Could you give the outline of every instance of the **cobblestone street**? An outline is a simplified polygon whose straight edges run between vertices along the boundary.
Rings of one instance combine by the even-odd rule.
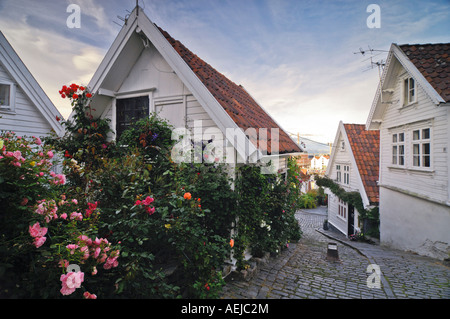
[[[406,299],[415,298],[450,299],[450,268],[437,260],[402,251],[398,251],[375,245],[349,241],[344,237],[330,231],[322,231],[323,220],[327,217],[324,209],[300,211],[295,214],[300,223],[303,233],[302,239],[297,243],[293,243],[276,258],[270,258],[268,262],[260,265],[256,275],[248,281],[229,281],[223,290],[222,299],[263,299],[267,298],[274,299],[283,298],[294,299],[298,298],[319,299]],[[368,278],[374,278],[375,274],[367,273],[367,267],[371,264],[377,264],[381,270],[380,288],[368,288]],[[327,246],[330,241],[338,244],[339,261],[326,261]],[[376,282],[369,279],[369,284]]]

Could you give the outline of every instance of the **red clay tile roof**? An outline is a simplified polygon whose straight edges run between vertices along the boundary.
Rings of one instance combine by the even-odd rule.
[[[450,43],[438,44],[407,44],[399,46],[408,57],[410,60],[423,75],[432,86],[446,102],[450,102]]]
[[[365,190],[371,204],[375,204],[379,202],[379,188],[377,184],[379,177],[379,148],[380,144],[379,139],[379,130],[365,130],[365,125],[361,124],[344,124],[344,125],[349,141]]]
[[[262,151],[266,151],[271,155],[271,128],[279,128],[279,154],[302,152],[299,147],[289,136],[284,130],[277,125],[274,121],[258,104],[248,93],[242,86],[236,84],[227,78],[184,46],[180,41],[174,39],[165,31],[158,27],[160,31],[206,87],[237,125],[245,131],[248,128],[267,128],[267,150],[263,148],[264,143],[258,148]]]

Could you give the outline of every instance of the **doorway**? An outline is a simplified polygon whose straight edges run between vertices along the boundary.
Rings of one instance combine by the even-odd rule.
[[[349,236],[354,234],[354,217],[355,215],[354,210],[354,206],[350,204],[348,204],[348,231],[347,235]]]

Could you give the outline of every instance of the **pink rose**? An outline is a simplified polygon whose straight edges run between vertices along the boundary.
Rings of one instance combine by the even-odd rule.
[[[75,290],[76,289],[80,287],[82,282],[84,281],[84,273],[82,272],[70,272],[67,274],[62,274],[60,278],[60,279],[62,283],[62,287],[60,291],[62,295],[68,295],[72,294]]]
[[[36,248],[38,248],[42,246],[45,242],[46,241],[46,237],[36,237],[34,241],[34,244]]]
[[[29,226],[29,232],[32,237],[37,238],[35,237],[40,237],[45,236],[48,230],[48,228],[44,227],[40,227],[39,223],[37,221],[33,226]]]
[[[54,154],[53,155],[52,151],[48,151],[47,154],[47,155],[50,159],[53,158]]]
[[[92,294],[86,291],[86,292],[83,293],[83,297],[86,299],[97,299],[97,296],[94,294]]]

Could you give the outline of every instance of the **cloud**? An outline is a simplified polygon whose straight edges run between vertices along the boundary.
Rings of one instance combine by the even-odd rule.
[[[68,39],[56,33],[43,29],[30,29],[24,22],[17,21],[14,29],[7,29],[0,21],[0,29],[5,30],[4,34],[24,63],[49,97],[65,118],[70,114],[71,107],[68,101],[61,99],[58,93],[62,85],[74,82],[87,84],[104,56],[105,52],[95,47],[89,46],[83,43]]]

